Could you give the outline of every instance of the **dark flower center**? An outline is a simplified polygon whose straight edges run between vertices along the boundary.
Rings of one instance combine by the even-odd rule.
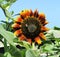
[[[21,25],[22,25],[22,31],[24,35],[28,38],[34,38],[39,35],[40,31],[41,24],[40,23],[37,19],[38,18],[34,18],[30,17],[26,19],[25,19]]]
[[[28,31],[31,33],[35,32],[37,28],[36,25],[32,24],[31,23],[28,27]]]

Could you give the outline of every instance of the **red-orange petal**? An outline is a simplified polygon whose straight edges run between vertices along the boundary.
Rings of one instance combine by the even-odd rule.
[[[28,43],[29,42],[31,45],[32,41],[31,39],[30,39],[26,39]]]
[[[25,12],[26,11],[24,11],[20,13],[21,18],[24,19],[26,17]]]
[[[20,25],[16,23],[15,22],[12,26],[12,28],[20,28]]]
[[[39,36],[34,39],[36,43],[37,42],[39,44],[41,44],[41,40]]]
[[[30,14],[29,10],[24,10],[24,11],[20,13],[20,16],[24,19],[28,16],[30,16]]]
[[[40,19],[45,19],[45,14],[44,13],[40,13],[39,16]]]
[[[13,33],[15,34],[13,35],[18,36],[22,34],[22,31],[20,30],[18,30]]]
[[[44,34],[42,33],[39,34],[39,35],[42,39],[46,40],[46,38]]]
[[[18,22],[19,23],[23,21],[23,20],[19,15],[16,20],[15,18],[15,22]]]
[[[39,16],[37,9],[34,11],[34,16],[37,17]]]
[[[30,10],[30,16],[33,16],[33,13],[31,9]]]
[[[50,29],[44,26],[42,26],[41,29],[41,31],[48,31]]]
[[[19,38],[19,40],[25,40],[27,38],[22,34]]]
[[[43,25],[49,24],[48,23],[48,21],[45,21]]]
[[[30,14],[29,10],[25,10],[25,13],[26,17],[30,15]]]

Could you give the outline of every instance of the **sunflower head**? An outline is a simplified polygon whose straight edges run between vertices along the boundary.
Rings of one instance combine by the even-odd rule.
[[[31,10],[24,10],[22,11],[21,11],[19,16],[15,19],[14,24],[12,26],[15,31],[14,34],[16,36],[21,40],[24,40],[29,42],[30,43],[34,42],[40,44],[41,44],[42,40],[41,42],[41,39],[46,40],[46,38],[44,34],[44,32],[48,31],[49,29],[44,26],[48,23],[46,20],[46,18],[44,13],[40,13],[40,15],[36,9],[34,12]]]

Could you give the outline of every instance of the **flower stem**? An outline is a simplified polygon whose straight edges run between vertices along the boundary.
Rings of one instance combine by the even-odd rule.
[[[4,40],[4,51],[7,52],[7,47],[8,49],[7,45],[7,42],[5,38]]]

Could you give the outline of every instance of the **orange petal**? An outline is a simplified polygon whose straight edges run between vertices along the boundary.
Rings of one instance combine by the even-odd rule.
[[[36,42],[39,44],[41,44],[41,40],[40,37],[36,37],[35,39],[35,43]]]
[[[25,10],[25,13],[26,17],[30,15],[30,14],[29,10]]]
[[[30,10],[30,16],[33,16],[33,13],[31,9]]]
[[[39,35],[42,39],[46,40],[46,38],[44,34],[42,33],[39,34]]]
[[[31,45],[32,41],[31,39],[30,39],[26,39],[28,43],[29,42]]]
[[[40,13],[39,16],[40,19],[45,19],[45,14],[44,13]]]
[[[23,34],[18,38],[21,40],[25,40],[26,38]]]
[[[48,23],[48,21],[45,21],[43,25],[49,24]]]
[[[18,36],[22,34],[22,31],[20,30],[18,30],[13,33],[15,34],[13,35]]]
[[[26,17],[25,12],[26,11],[24,11],[20,13],[21,18],[24,19]]]
[[[39,16],[38,11],[36,9],[34,12],[34,16],[37,17]]]
[[[46,26],[42,26],[41,29],[43,31],[48,31],[50,29],[45,27]]]
[[[23,20],[19,15],[15,21],[16,22],[20,23],[20,22],[24,21]]]
[[[21,16],[24,20],[27,16],[31,15],[30,14],[29,10],[24,10],[24,11],[20,13]]]
[[[20,28],[20,25],[16,23],[15,22],[12,26],[12,28]]]

